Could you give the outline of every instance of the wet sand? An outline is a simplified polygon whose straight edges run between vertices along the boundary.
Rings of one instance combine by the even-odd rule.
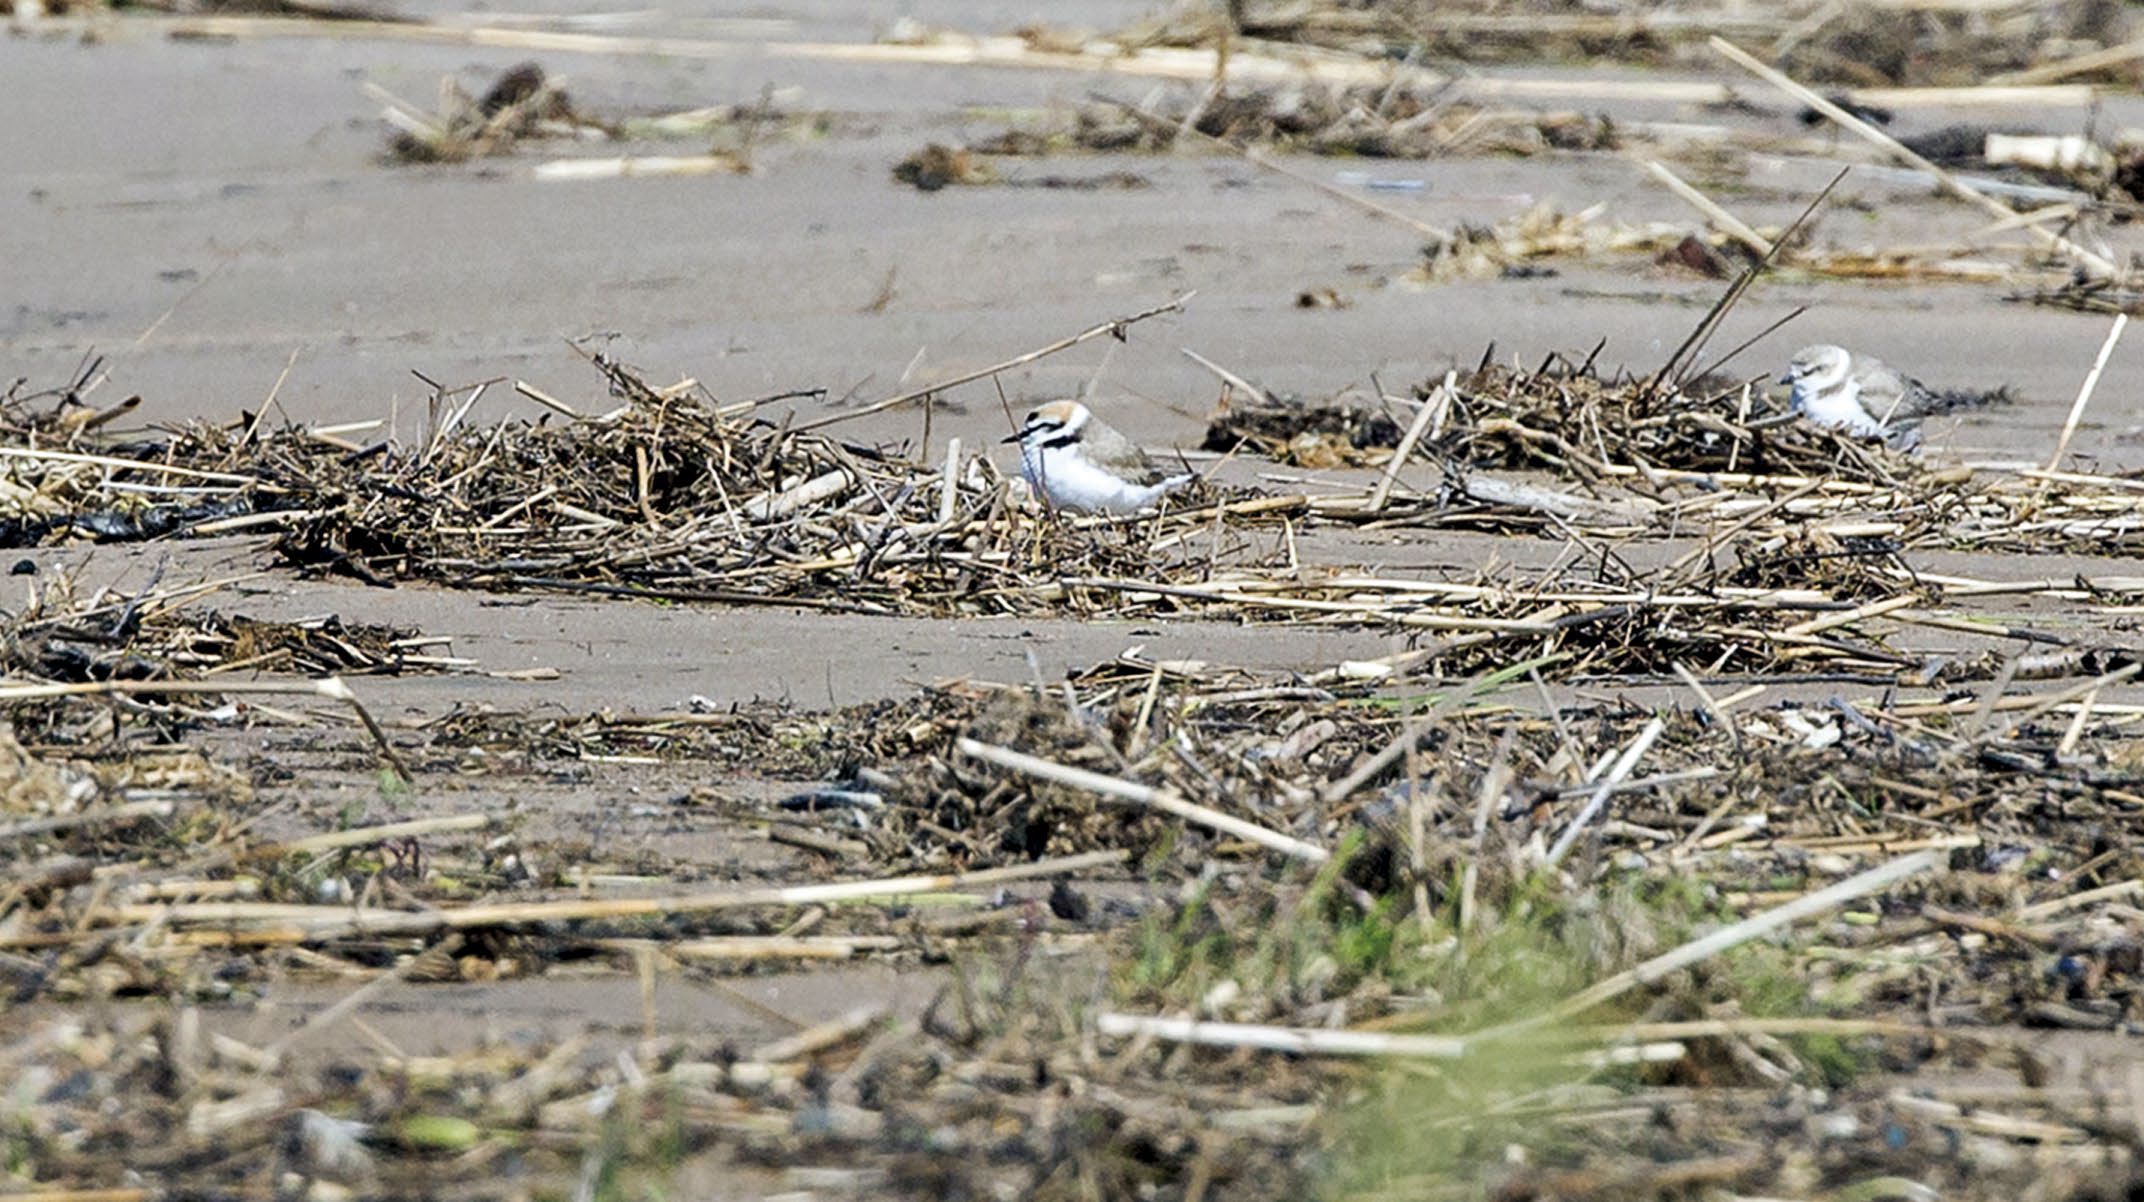
[[[1095,345],[1005,376],[1016,401],[1096,384],[1109,419],[1154,444],[1191,443],[1216,386],[1177,351],[1186,345],[1270,387],[1320,396],[1369,379],[1409,385],[1490,347],[1525,360],[1609,340],[1602,362],[1649,370],[1721,288],[1631,260],[1533,279],[1388,286],[1416,263],[1419,236],[1225,155],[1012,162],[1010,175],[1135,170],[1151,188],[1087,192],[984,187],[923,194],[890,180],[890,164],[928,140],[982,136],[1003,124],[990,114],[1105,93],[1138,98],[1151,84],[1057,73],[829,64],[755,57],[693,62],[564,55],[546,61],[590,112],[653,112],[751,100],[773,86],[785,107],[841,113],[828,137],[763,146],[751,175],[537,183],[526,160],[573,149],[553,142],[513,159],[446,167],[390,167],[378,161],[387,139],[361,81],[426,102],[445,73],[478,90],[520,53],[339,39],[172,42],[154,20],[126,20],[95,46],[64,37],[0,40],[0,66],[19,114],[0,131],[0,254],[9,267],[0,338],[11,372],[39,381],[65,376],[89,351],[114,356],[107,397],[141,392],[151,421],[228,413],[258,404],[295,354],[279,400],[302,423],[408,415],[425,393],[411,369],[447,382],[518,376],[571,400],[597,383],[561,339],[615,332],[614,352],[660,376],[695,376],[726,400],[812,386],[864,400],[891,393],[910,366],[915,381],[971,369],[1188,290],[1200,294],[1184,316],[1145,329],[1109,355]],[[2000,287],[1776,281],[1758,287],[1722,337],[1736,340],[1802,304],[1812,311],[1749,355],[1762,368],[1809,341],[1846,339],[1940,384],[2009,379],[2036,403],[2011,416],[1967,422],[1953,445],[1965,455],[2048,443],[2104,329],[2091,317],[2002,303]],[[1613,220],[1690,222],[1690,214],[1621,156],[1371,164],[1373,173],[1424,180],[1425,192],[1375,195],[1432,225],[1494,221],[1545,199],[1571,210],[1602,202]],[[1941,241],[1984,225],[1979,212],[1896,187],[1850,181],[1845,191],[1876,211],[1835,210],[1817,236],[1847,245]],[[1761,169],[1723,197],[1750,221],[1782,221],[1830,175],[1831,166],[1810,160]],[[2129,354],[2111,364],[2091,425],[2116,433],[2135,424],[2144,360]],[[969,417],[939,415],[938,432],[990,436],[1004,427],[990,387],[977,384],[952,395]],[[788,35],[867,39],[883,13],[831,5]],[[2053,131],[2080,127],[2084,112],[2025,108],[1997,118]],[[921,431],[913,415],[856,426],[857,433],[898,439]],[[1351,308],[1300,311],[1297,293],[1334,287]],[[1727,121],[1704,111],[1624,105],[1616,114]],[[1107,26],[1126,6],[1095,5],[1053,20]],[[1911,111],[1899,131],[1925,130],[1973,114]],[[1290,165],[1324,180],[1362,164],[1299,158]],[[1792,114],[1734,120],[1784,133]],[[880,312],[864,312],[891,277],[892,297]],[[2118,124],[2133,102],[2115,101],[2101,120]],[[492,417],[528,408],[502,394]]]

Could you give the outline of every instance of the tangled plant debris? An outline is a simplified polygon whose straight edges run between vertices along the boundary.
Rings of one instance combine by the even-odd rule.
[[[1077,107],[1052,124],[1012,129],[971,145],[977,155],[1026,156],[1073,150],[1101,152],[1155,152],[1194,136],[1325,155],[1412,159],[1471,154],[1531,155],[1551,150],[1609,150],[1619,146],[1615,126],[1605,118],[1576,113],[1497,109],[1461,102],[1436,89],[1313,84],[1304,86],[1208,90],[1205,94],[1174,93],[1161,108],[1143,109],[1104,98]]]
[[[1375,628],[1381,657],[1249,671],[1135,653],[1059,680],[959,681],[827,713],[773,703],[568,711],[554,702],[363,724],[369,745],[263,693],[350,702],[339,677],[468,667],[419,632],[330,619],[277,623],[206,609],[216,581],[89,591],[44,553],[1,622],[0,830],[0,1191],[42,1199],[677,1196],[713,1173],[771,1192],[909,1197],[1695,1197],[2100,1199],[2135,1191],[2138,1088],[2105,1072],[2136,1038],[2144,943],[2134,600],[2140,494],[2134,473],[2071,470],[2065,454],[2089,385],[2044,467],[1966,466],[1812,428],[1749,382],[1685,369],[1631,380],[1583,364],[1481,365],[1333,407],[1230,381],[1209,451],[1361,473],[1313,494],[1200,484],[1157,512],[1118,520],[1048,513],[974,450],[844,439],[827,416],[714,397],[600,356],[592,404],[516,386],[547,417],[490,424],[486,386],[435,387],[419,437],[238,420],[123,434],[86,384],[0,398],[0,544],[23,548],[253,535],[275,570],[453,587],[936,617],[1063,614]],[[1607,10],[1518,3],[1436,14],[1489,56],[1506,37],[1668,58],[1693,33],[1749,33],[1816,77],[1867,69],[1890,81],[2047,63],[2127,37],[2115,7],[2025,3],[1986,12]],[[1076,115],[1089,149],[1162,150],[1187,134],[1360,156],[1642,145],[1649,132],[1360,83],[1201,93]],[[1833,274],[1915,272],[1950,258],[1828,253],[1778,231],[1615,231],[1597,214],[1546,209],[1432,238],[1425,279],[1540,271],[1553,257],[1639,251],[1725,277],[1756,261]],[[657,135],[546,108],[549,83],[530,75],[414,118],[436,158],[498,153],[526,138]],[[424,1023],[425,1047],[374,1014],[505,981],[637,992],[640,1024]],[[1226,33],[1334,43],[1404,67],[1409,8],[1242,5]],[[929,1003],[813,1006],[776,973],[857,962],[926,983]],[[917,187],[984,170],[980,149],[938,148],[912,168]],[[746,1035],[714,1035],[679,993],[739,999]],[[1398,532],[1437,549],[1430,562],[1337,563]],[[2082,271],[2065,293],[2081,307],[2131,303],[2116,274]],[[1997,575],[1961,552],[2108,555]],[[2033,265],[2089,266],[2047,216]],[[748,152],[769,104],[709,116]],[[599,812],[578,829],[551,812],[564,788]],[[1089,41],[1036,32],[1037,54],[1084,54]],[[914,404],[1002,367],[867,407]]]
[[[1566,671],[1611,675],[1660,673],[1676,657],[1755,672],[1799,664],[1921,682],[1994,670],[1977,656],[1930,663],[1894,641],[1919,624],[1959,624],[1926,608],[1987,592],[1986,581],[1927,575],[1912,554],[1956,547],[2121,552],[2140,538],[2139,494],[2123,480],[2070,472],[1969,471],[1800,422],[1748,383],[1605,379],[1586,364],[1522,370],[1488,364],[1377,404],[1391,425],[1345,419],[1319,434],[1319,410],[1251,401],[1243,426],[1225,409],[1208,441],[1292,448],[1381,457],[1381,480],[1365,491],[1270,495],[1200,484],[1160,513],[1117,519],[1047,513],[981,455],[920,463],[906,452],[756,418],[757,402],[717,403],[689,382],[658,388],[624,365],[599,357],[612,410],[587,414],[524,384],[522,391],[554,412],[537,423],[469,424],[485,386],[439,391],[424,438],[409,447],[243,423],[193,426],[157,442],[100,442],[78,425],[51,450],[19,449],[8,462],[30,542],[101,528],[272,531],[282,564],[365,579],[893,614],[1116,613],[1364,623],[1441,640],[1429,669],[1465,673],[1500,656],[1566,662]],[[1555,532],[1614,547],[1711,532],[1671,562],[1638,568],[1616,555],[1591,555],[1554,570],[1438,582],[1345,567],[1287,566],[1290,532],[1302,525]],[[2133,594],[2137,581],[2111,575],[2034,585],[2046,596]],[[159,499],[172,480],[189,481],[182,506]],[[2076,646],[2066,635],[2035,631],[2002,635]],[[313,664],[369,662],[327,649]],[[1391,452],[1346,441],[1377,441],[1403,430]],[[192,520],[203,503],[228,516]]]
[[[535,179],[582,180],[629,174],[747,173],[752,170],[754,149],[773,140],[799,141],[825,135],[836,121],[828,112],[791,112],[778,105],[772,88],[756,101],[657,114],[598,118],[576,106],[561,85],[533,61],[520,64],[499,75],[479,96],[472,96],[453,76],[441,80],[437,110],[428,112],[374,84],[366,84],[367,95],[380,104],[381,117],[393,130],[387,153],[389,161],[407,163],[453,163],[509,155],[533,142],[571,142],[633,145],[691,140],[707,148],[692,156],[564,157],[536,165]]]
[[[870,712],[670,727],[683,753],[748,759],[737,739],[789,745],[784,725],[809,722],[835,741],[817,762],[904,783],[859,821],[817,813],[820,838],[867,848],[845,870],[954,856],[998,869],[861,883],[880,900],[823,912],[811,935],[777,935],[797,910],[840,887],[732,885],[711,892],[591,899],[569,870],[532,878],[509,867],[565,856],[494,837],[482,813],[264,843],[237,825],[195,828],[180,858],[157,825],[48,831],[53,859],[0,900],[4,963],[25,996],[171,995],[170,1016],[35,1029],[4,1050],[22,1100],[13,1160],[36,1182],[110,1188],[118,1165],[85,1150],[125,1136],[134,1173],[237,1188],[298,1180],[385,1191],[404,1181],[542,1184],[589,1172],[652,1185],[700,1156],[822,1171],[892,1196],[1058,1190],[1067,1179],[1144,1182],[1172,1197],[1204,1180],[1274,1197],[1321,1182],[1373,1192],[1418,1175],[1585,1193],[1580,1181],[1652,1182],[1663,1156],[1705,1180],[1752,1191],[1800,1181],[1840,1190],[1899,1171],[1975,1196],[2030,1180],[2069,1191],[2120,1178],[2128,1138],[2086,1091],[1943,1086],[1950,1069],[2042,1079],[2031,1029],[2125,1030],[2138,975],[2133,796],[2104,770],[2131,753],[2129,708],[2056,700],[1985,726],[1951,705],[1765,705],[1703,691],[1655,714],[1613,705],[1515,711],[1486,677],[1415,698],[1186,665],[1126,660],[1038,694],[1025,687],[933,693]],[[597,1055],[584,1042],[497,1044],[432,1058],[347,1048],[316,1069],[291,1037],[263,1046],[210,1030],[199,1002],[247,989],[266,959],[296,946],[291,968],[364,991],[596,962],[668,975],[793,956],[950,957],[949,983],[913,1020],[865,1007],[752,1048],[671,1036]],[[362,916],[307,896],[321,857],[405,897]],[[1306,866],[1216,825],[1216,816],[1323,854]],[[114,889],[53,872],[71,856],[124,868]],[[920,887],[970,899],[964,914],[901,906]],[[1007,847],[998,838],[1051,813],[1056,837]],[[1349,1063],[1364,1052],[1421,1066],[1391,1075]],[[1898,1091],[1884,1072],[1909,1066],[1933,1083]],[[1427,1137],[1401,1137],[1424,1111],[1445,1116]],[[2049,1142],[2069,1151],[2057,1161],[2019,1155]],[[31,970],[34,948],[65,953]]]
[[[1907,10],[1875,3],[1826,4],[1804,0],[1759,12],[1710,2],[1661,5],[1578,3],[1573,0],[1474,0],[1457,4],[1396,0],[1367,4],[1248,0],[1225,9],[1189,0],[1116,34],[1113,42],[1127,46],[1207,46],[1227,36],[1315,46],[1366,57],[1402,56],[1410,50],[1429,61],[1619,61],[1649,66],[1685,65],[1697,58],[1696,48],[1707,36],[1719,35],[1774,43],[1792,71],[1825,83],[1857,87],[1972,85],[1994,76],[2086,56],[2131,40],[2133,23],[2122,5],[2096,0],[2035,0],[1997,7],[1935,4]],[[2118,62],[2085,69],[2101,78],[2133,83],[2134,63]]]
[[[0,970],[25,1001],[169,998],[169,1017],[34,1025],[0,1050],[16,1081],[10,1164],[41,1188],[121,1188],[123,1178],[242,1190],[661,1181],[702,1157],[899,1196],[1079,1194],[1087,1181],[1176,1197],[1230,1184],[1251,1197],[1471,1179],[1529,1193],[1690,1187],[1847,1192],[1909,1172],[1916,1187],[2079,1195],[2125,1174],[2131,1136],[2094,1082],[1987,1097],[1948,1083],[1992,1065],[2028,1084],[2049,1074],[2037,1032],[2126,1033],[2138,985],[2134,678],[2144,657],[2030,622],[1993,623],[1968,607],[1989,592],[2071,605],[2144,592],[2133,578],[1990,582],[1919,570],[1914,553],[1987,541],[2119,548],[2135,537],[2132,482],[2058,470],[1972,471],[1811,426],[1731,377],[1612,379],[1585,363],[1480,364],[1341,419],[1326,438],[1392,443],[1369,490],[1280,496],[1205,486],[1178,509],[1106,521],[1042,511],[980,457],[929,463],[645,376],[600,355],[604,411],[519,386],[549,417],[484,427],[469,422],[485,387],[437,388],[413,443],[236,421],[148,437],[111,433],[75,389],[12,398],[6,484],[22,544],[182,529],[265,534],[279,564],[370,579],[926,614],[1078,612],[1373,624],[1404,636],[1386,657],[1276,674],[1130,656],[1058,683],[958,683],[832,714],[773,705],[544,717],[474,710],[388,732],[358,710],[382,759],[381,806],[430,774],[525,783],[625,761],[682,771],[663,820],[685,832],[752,831],[788,857],[723,867],[670,852],[605,863],[592,843],[538,836],[508,797],[421,818],[319,801],[289,814],[285,779],[242,780],[195,749],[161,762],[118,737],[128,726],[204,742],[221,726],[177,705],[117,710],[47,693],[16,725],[82,754],[0,745],[15,774],[9,885],[0,895]],[[867,1007],[750,1047],[693,1037],[488,1043],[430,1057],[368,1046],[317,1059],[299,1045],[382,989],[581,974],[702,980],[794,962],[868,958],[944,973],[938,1000],[915,1015]],[[122,679],[246,669],[344,672],[409,664],[404,632],[174,617],[198,585],[83,598],[58,585],[11,629],[12,674],[115,692]],[[1287,548],[1317,526],[1553,531],[1579,552],[1542,571],[1488,566],[1462,580],[1304,565]],[[214,1008],[278,974],[341,984],[345,1001],[267,1041],[207,1028]],[[1313,411],[1248,386],[1238,440],[1276,440]],[[1651,705],[1586,695],[1601,686],[1673,690]]]

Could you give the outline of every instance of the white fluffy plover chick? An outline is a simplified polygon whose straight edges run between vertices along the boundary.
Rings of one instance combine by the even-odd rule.
[[[1168,475],[1137,446],[1098,418],[1080,401],[1062,400],[1046,403],[1029,413],[1020,431],[1002,441],[1020,444],[1023,471],[1031,487],[1054,507],[1079,512],[1118,514],[1132,513],[1155,505],[1166,493],[1191,481],[1192,474]]]

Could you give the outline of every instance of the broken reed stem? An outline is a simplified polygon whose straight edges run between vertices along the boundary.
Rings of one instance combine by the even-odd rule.
[[[947,526],[951,524],[956,513],[959,494],[959,478],[963,445],[961,437],[949,439],[939,501],[937,519],[939,526]]]
[[[1909,592],[1867,604],[1854,609],[1825,615],[1787,627],[1779,633],[1789,636],[1801,636],[1814,634],[1908,608],[1920,600]]]
[[[2126,65],[2144,56],[2144,39],[2098,49],[2068,58],[1990,77],[1986,84],[1997,86],[2034,86],[2048,84],[2075,75],[2101,71]]]
[[[1722,769],[1714,764],[1667,772],[1609,783],[1605,786],[1611,794],[1632,793],[1656,789],[1669,785],[1713,779],[1721,774]],[[1552,788],[1550,795],[1559,798],[1566,798],[1591,795],[1598,786],[1590,782]]]
[[[1722,206],[1682,179],[1660,162],[1648,159],[1640,161],[1648,173],[1686,203],[1695,208],[1723,231],[1743,244],[1761,258],[1770,258],[1774,253],[1774,245]]]
[[[277,407],[280,391],[294,367],[301,348],[294,347],[290,352],[286,364],[271,387],[266,398],[241,435],[230,450],[224,462],[227,467],[235,461],[240,452],[253,442],[270,411]],[[97,420],[100,425],[106,419],[101,415]]]
[[[1610,977],[1552,1007],[1542,1015],[1482,1033],[1478,1039],[1494,1035],[1514,1034],[1572,1017],[1676,971],[1686,968],[1762,935],[1884,889],[1911,876],[1934,869],[1939,863],[1937,852],[1924,850],[1892,861],[1723,928]]]
[[[8,446],[0,446],[0,457],[47,462],[69,463],[106,468],[176,476],[242,486],[261,485],[260,481],[254,477],[153,462],[82,453]]]
[[[2067,895],[2063,897],[2023,907],[2014,916],[2017,922],[2034,922],[2051,917],[2088,905],[2144,891],[2144,879],[2129,879]]]
[[[1477,917],[1475,901],[1479,882],[1479,872],[1489,820],[1497,804],[1503,801],[1513,776],[1512,751],[1517,735],[1517,725],[1507,725],[1500,736],[1488,768],[1478,782],[1476,801],[1467,843],[1457,907],[1458,934],[1464,938],[1472,928]],[[1546,691],[1537,672],[1529,668],[1529,674],[1546,697]],[[1548,711],[1554,716],[1559,712],[1551,705]],[[1561,718],[1557,716],[1556,721],[1560,730]]]
[[[330,1026],[351,1014],[398,982],[406,979],[412,972],[442,956],[451,957],[461,949],[462,936],[455,934],[447,937],[437,948],[406,957],[390,971],[383,973],[346,994],[333,1003],[310,1016],[297,1027],[263,1047],[262,1072],[274,1068],[287,1051],[309,1035]]]
[[[0,685],[0,703],[77,696],[204,695],[310,695],[344,703],[353,710],[376,744],[381,756],[406,783],[414,783],[416,778],[392,746],[385,733],[362,703],[339,677],[327,677],[319,680],[286,683],[261,681],[241,682],[112,681],[27,685]]]
[[[0,1195],[0,1202],[152,1202],[163,1195],[163,1190],[144,1188],[50,1188]]]
[[[513,383],[515,391],[520,395],[572,421],[583,421],[585,416],[564,402],[557,399],[526,381],[517,380]]]
[[[2000,700],[2030,702],[2023,712],[2003,726],[1988,724],[1974,733],[1967,745],[1974,746],[2052,711],[2058,707],[2126,681],[2144,671],[2144,663],[2133,662],[2112,671],[2049,694],[2022,698],[2004,698]],[[1980,715],[1983,722],[1999,707],[1990,703]]]
[[[2100,693],[2097,687],[2084,696],[2076,714],[2057,747],[2055,757],[2058,762],[2070,759],[2074,756],[2096,708]]]
[[[1545,861],[1547,868],[1554,869],[1568,853],[1590,821],[1605,804],[1617,785],[1628,776],[1664,730],[1665,720],[1657,715],[1652,718],[1620,756],[1550,851]]]
[[[1769,501],[1738,519],[1723,531],[1709,534],[1700,545],[1671,562],[1663,575],[1678,581],[1685,577],[1685,569],[1705,567],[1714,553],[1725,547],[1744,532],[1794,502],[1815,492],[1822,487],[1824,481],[1809,481]]]
[[[67,814],[25,820],[0,826],[0,841],[17,840],[87,825],[125,824],[149,818],[168,817],[177,811],[179,802],[166,798],[125,803],[86,809]]]
[[[1237,1050],[1250,1049],[1300,1056],[1333,1056],[1460,1060],[1478,1050],[1473,1041],[1457,1037],[1339,1029],[1291,1027],[1104,1012],[1096,1018],[1096,1031],[1105,1037],[1132,1038]],[[1669,1062],[1681,1059],[1688,1051],[1682,1043],[1673,1041],[1630,1043],[1627,1036],[1611,1033],[1597,1037],[1618,1045],[1569,1057],[1563,1063],[1593,1069],[1626,1064]]]
[[[886,1018],[890,1008],[884,1003],[871,1003],[854,1009],[833,1019],[799,1031],[794,1034],[756,1049],[745,1059],[762,1063],[777,1063],[798,1059],[848,1042],[876,1027]]]
[[[1799,1035],[1872,1036],[1904,1038],[1931,1038],[1958,1034],[1958,1029],[1886,1020],[1788,1017],[1748,1018],[1665,1021],[1587,1028],[1588,1036],[1605,1040],[1625,1039],[1645,1041],[1691,1039],[1712,1037],[1729,1038],[1747,1035]]]
[[[292,855],[308,855],[338,848],[376,844],[390,840],[446,833],[484,830],[492,823],[492,817],[486,814],[459,814],[336,831],[258,847],[248,853],[249,858]]]
[[[2118,313],[2094,361],[2066,418],[2055,448],[2044,470],[2053,473],[2059,469],[2084,412],[2094,393],[2103,372],[2129,321],[2129,314]]]
[[[1206,138],[1262,169],[1306,185],[1328,196],[1390,222],[1401,225],[1430,240],[1432,245],[1441,246],[1448,245],[1456,239],[1453,232],[1429,224],[1367,197],[1357,195],[1327,181],[1319,179],[1270,159],[1258,151],[1206,135],[1201,131],[1193,130],[1199,137]]]
[[[2000,219],[2017,218],[2016,210],[1975,188],[1827,98],[1760,61],[1722,37],[1714,36],[1707,42],[1713,50],[1900,161],[1933,177],[1945,191],[1978,205]],[[2045,246],[2064,254],[2102,279],[2118,275],[2115,263],[2035,224],[2023,227]]]
[[[1729,738],[1731,747],[1739,753],[1741,746],[1740,732],[1718,701],[1689,668],[1678,659],[1670,665],[1678,678],[1697,698],[1703,710]]]
[[[872,879],[811,885],[741,889],[668,897],[563,900],[547,902],[485,904],[423,911],[357,911],[344,907],[242,903],[140,904],[115,907],[119,921],[234,928],[201,931],[196,941],[239,944],[305,943],[360,936],[416,935],[527,923],[651,917],[763,906],[789,906],[921,894],[1068,874],[1117,864],[1129,858],[1130,851],[1119,849],[1055,858],[977,872]]]
[[[1323,863],[1331,857],[1327,850],[1236,817],[1185,800],[1170,791],[1064,765],[964,737],[956,741],[956,749],[963,755],[1038,778],[1146,806],[1310,863]]]
[[[1344,800],[1406,756],[1426,733],[1425,729],[1403,722],[1400,730],[1382,749],[1365,760],[1344,778],[1327,786],[1323,792],[1323,804],[1332,805]]]
[[[1743,295],[1771,265],[1778,254],[1807,223],[1847,175],[1849,168],[1842,169],[1825,185],[1772,245],[1772,253],[1763,255],[1743,270],[1647,384],[1645,394],[1656,397],[1665,382],[1673,375],[1678,381],[1688,376],[1675,374],[1688,362],[1693,361]]]
[[[839,960],[852,958],[860,952],[900,950],[910,942],[899,936],[856,935],[840,936],[747,936],[739,935],[702,938],[679,943],[664,943],[659,946],[663,955],[674,960],[736,961],[743,960]],[[640,941],[611,941],[619,946]]]
[[[1398,479],[1401,470],[1412,456],[1417,445],[1429,427],[1451,402],[1456,383],[1456,371],[1448,371],[1440,387],[1418,410],[1387,464],[1365,507],[1365,512],[1374,513],[1382,511]]]
[[[1269,403],[1273,400],[1271,393],[1242,376],[1184,346],[1179,352],[1216,376],[1226,385],[1241,391],[1247,400]]]
[[[1106,1012],[1097,1015],[1097,1030],[1102,1036],[1142,1038],[1221,1048],[1247,1048],[1301,1055],[1379,1056],[1456,1060],[1468,1054],[1468,1040],[1456,1037],[1326,1029],[1309,1029]]]
[[[794,433],[803,433],[906,405],[952,388],[1010,370],[1106,335],[1123,339],[1126,327],[1166,313],[1178,312],[1197,295],[1195,290],[1183,294],[1168,302],[1131,315],[1100,323],[1076,334],[1001,362],[908,391],[852,411],[832,415],[795,426]]]
[[[1149,46],[1129,54],[1119,44],[1072,52],[1041,50],[1016,35],[909,44],[655,37],[482,25],[464,27],[383,20],[324,20],[274,16],[200,16],[169,22],[168,34],[175,39],[300,38],[413,42],[567,54],[695,60],[732,60],[747,56],[934,68],[1027,69],[1207,83],[1221,73],[1223,54],[1214,49]],[[1463,79],[1467,91],[1476,96],[1599,104],[1617,100],[1704,105],[1735,103],[1738,95],[1728,86],[1704,81],[1472,75]],[[2097,94],[2090,85],[1982,86],[1963,87],[1883,87],[1855,90],[1859,100],[1888,107],[2002,105],[2076,109],[2091,103]],[[1247,83],[1296,84],[1307,78],[1328,83],[1385,86],[1393,75],[1388,61],[1350,56],[1306,58],[1226,48],[1228,78]],[[1449,84],[1455,77],[1417,69],[1424,86]],[[1537,15],[1524,17],[1529,33],[1545,28]]]

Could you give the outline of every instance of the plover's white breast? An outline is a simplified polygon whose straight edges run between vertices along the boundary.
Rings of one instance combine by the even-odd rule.
[[[1797,382],[1791,396],[1792,405],[1811,420],[1826,427],[1841,429],[1858,436],[1872,436],[1882,432],[1882,424],[1863,407],[1857,382],[1850,378],[1823,389],[1810,388],[1805,382]]]
[[[1023,447],[1023,467],[1032,486],[1058,507],[1082,512],[1131,513],[1155,504],[1165,493],[1189,479],[1179,476],[1148,486],[1129,481],[1101,467],[1074,446],[1031,448]]]

